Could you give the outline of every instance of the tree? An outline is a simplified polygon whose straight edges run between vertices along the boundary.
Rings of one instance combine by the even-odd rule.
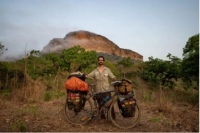
[[[131,68],[133,65],[134,64],[131,58],[129,57],[125,58],[124,58],[116,64],[118,64],[118,66],[121,76],[123,73],[123,78],[125,78],[126,74],[126,73],[130,71],[129,68]]]
[[[84,52],[85,50],[85,49],[79,46],[74,46],[74,47],[67,49],[62,50],[60,57],[61,61],[61,67],[66,70],[70,70],[70,67],[71,63],[75,61],[78,57],[79,53]]]
[[[9,49],[5,48],[4,44],[3,46],[1,42],[0,43],[0,55],[1,57],[4,53],[4,52],[8,50]]]
[[[149,61],[145,62],[146,64],[145,66],[144,64],[143,72],[142,70],[141,76],[144,80],[148,81],[154,85],[161,85],[163,89],[164,84],[165,86],[166,84],[169,88],[173,88],[174,84],[173,79],[177,80],[180,76],[180,67],[181,61],[180,59],[176,57],[171,55],[172,54],[168,54],[167,56],[169,59],[169,61],[162,60],[157,58],[155,60],[153,57],[149,57]]]
[[[189,38],[184,48],[183,49],[183,56],[182,67],[182,71],[183,81],[187,84],[187,88],[188,87],[194,84],[195,81],[195,88],[198,88],[199,82],[199,34],[197,34]]]
[[[126,57],[128,58],[125,58],[118,62],[119,65],[123,65],[123,67],[130,68],[132,65],[133,67],[133,62],[130,57]]]
[[[31,56],[40,57],[41,56],[41,52],[38,50],[31,50],[30,55]]]
[[[97,60],[97,56],[96,51],[83,51],[85,52],[81,52],[78,56],[76,60],[77,63],[78,61],[80,65],[83,69],[88,67],[89,65],[96,64]]]
[[[69,71],[70,69],[71,64],[72,62],[74,67],[74,64],[81,66],[83,68],[87,68],[88,66],[93,64],[96,63],[97,57],[97,55],[95,51],[84,51],[86,50],[78,45],[68,49],[64,49],[61,54],[60,57],[60,64],[63,70],[64,69]]]
[[[50,53],[45,55],[44,54],[44,58],[48,61],[52,62],[54,67],[55,67],[56,70],[58,70],[60,66],[61,62],[60,64],[60,58],[58,54],[54,53]]]

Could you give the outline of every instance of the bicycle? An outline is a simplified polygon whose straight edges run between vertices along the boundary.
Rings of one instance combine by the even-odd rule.
[[[117,86],[122,82],[120,81],[115,81],[110,84],[116,89],[109,91],[97,93],[93,93],[93,87],[98,83],[93,83],[88,85],[91,87],[91,94],[85,95],[84,96],[85,100],[84,103],[79,112],[75,111],[75,109],[71,108],[68,107],[68,103],[66,98],[64,110],[65,114],[65,115],[68,121],[73,124],[80,125],[84,124],[91,120],[93,118],[97,116],[101,113],[99,112],[104,112],[105,116],[106,116],[106,120],[110,120],[115,126],[126,129],[134,127],[139,121],[140,119],[140,110],[135,98],[134,111],[134,116],[132,117],[126,117],[122,116],[122,111],[119,107],[120,100],[124,98],[122,94],[121,95],[117,88]],[[99,96],[100,95],[104,93],[110,93],[111,95],[111,97],[101,105],[100,104],[95,97]],[[134,93],[132,89],[131,94],[131,95],[128,96],[134,97]],[[114,114],[112,113],[114,110]]]

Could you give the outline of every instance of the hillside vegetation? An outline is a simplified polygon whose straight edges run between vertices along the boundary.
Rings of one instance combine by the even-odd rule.
[[[37,50],[33,50],[26,54],[25,58],[11,62],[0,61],[0,110],[7,109],[13,104],[26,104],[26,108],[30,112],[21,113],[24,115],[11,119],[13,119],[11,126],[14,128],[0,126],[0,131],[41,131],[43,130],[34,130],[28,127],[22,116],[31,114],[31,119],[35,119],[39,109],[37,104],[42,103],[45,105],[49,102],[57,100],[61,109],[62,108],[61,101],[65,101],[66,92],[65,89],[65,83],[70,73],[78,70],[80,65],[83,73],[87,74],[97,67],[97,56],[100,54],[93,51],[85,51],[85,49],[79,46],[75,46],[71,48],[63,50],[60,55],[54,53],[50,53],[43,55]],[[142,107],[141,110],[148,109],[149,112],[143,112],[144,116],[153,110],[159,115],[147,118],[147,122],[159,122],[161,118],[159,117],[168,117],[177,112],[176,108],[196,110],[198,110],[199,104],[199,34],[189,38],[183,50],[184,59],[180,59],[170,54],[167,55],[168,60],[163,60],[158,58],[150,57],[148,61],[142,62],[136,62],[129,58],[122,58],[113,56],[113,60],[110,55],[105,62],[105,66],[109,67],[118,80],[126,78],[132,81],[134,86],[134,90],[137,98]],[[170,131],[199,131],[199,122],[198,115],[196,112],[195,115],[188,119],[192,119],[198,123],[192,124],[188,121],[182,121],[172,117],[172,119],[168,120],[168,124],[172,126],[178,127],[189,124],[189,127],[180,129],[181,130],[170,129]],[[0,45],[0,56],[7,50],[2,43]],[[156,129],[150,131],[168,131],[167,129],[160,130]],[[138,127],[136,131],[144,131]],[[41,119],[44,117],[40,115],[37,119]],[[67,130],[70,131],[83,131],[81,130]],[[5,111],[2,116],[7,116]],[[97,131],[95,130],[82,130],[85,131]],[[23,112],[25,107],[22,107],[21,111]],[[100,131],[110,131],[101,129]],[[87,82],[92,82],[94,81],[87,80]],[[59,131],[61,130],[52,130],[51,131]],[[150,105],[147,109],[146,105]],[[7,118],[5,117],[5,121],[1,120],[5,122]],[[50,131],[47,129],[43,131]]]

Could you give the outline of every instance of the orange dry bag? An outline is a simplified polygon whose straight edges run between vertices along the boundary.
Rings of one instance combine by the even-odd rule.
[[[87,83],[76,77],[72,77],[66,81],[65,87],[67,90],[82,91],[89,91],[89,87]]]

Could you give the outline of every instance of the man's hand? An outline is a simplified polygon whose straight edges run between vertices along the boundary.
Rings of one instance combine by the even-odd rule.
[[[113,81],[116,81],[117,80],[115,76],[113,79]]]
[[[87,79],[88,77],[88,75],[84,74]]]

